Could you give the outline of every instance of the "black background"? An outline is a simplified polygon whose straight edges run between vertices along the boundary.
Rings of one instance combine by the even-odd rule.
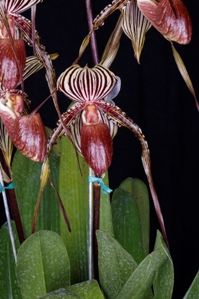
[[[114,101],[124,111],[142,128],[150,147],[152,166],[152,170],[155,186],[160,200],[165,222],[175,270],[175,280],[174,299],[182,298],[190,285],[199,268],[199,118],[199,114],[195,106],[193,97],[186,86],[176,66],[172,53],[170,43],[152,27],[147,34],[145,45],[141,57],[141,64],[139,65],[134,57],[131,41],[123,34],[120,48],[117,56],[111,67],[112,71],[121,78],[122,84],[121,92]],[[88,32],[84,0],[44,0],[44,2],[38,5],[37,12],[36,26],[42,42],[46,47],[48,53],[59,53],[59,58],[53,62],[56,70],[57,77],[76,59],[81,42]],[[122,180],[129,176],[139,178],[147,182],[141,162],[141,149],[138,140],[125,128],[120,128],[117,135],[114,139],[114,153],[112,163],[109,170],[111,189],[116,188]],[[193,27],[193,36],[189,46],[175,45],[180,54],[186,66],[192,80],[196,93],[199,99],[199,0],[187,0],[184,1],[191,15]],[[29,95],[33,109],[49,95],[48,87],[45,81],[44,70],[25,81],[25,90]],[[101,55],[110,34],[119,15],[119,12],[115,12],[96,33],[98,42],[99,54]],[[54,128],[58,119],[52,102],[50,99],[40,110],[45,125]],[[152,203],[151,205],[151,248],[153,247],[156,231],[159,227]],[[93,0],[93,15],[96,16],[110,1],[104,0]],[[89,46],[79,64],[83,66],[87,63],[91,68],[93,65]],[[65,112],[70,101],[59,92],[59,102],[61,111]],[[2,210],[1,223],[5,220]]]

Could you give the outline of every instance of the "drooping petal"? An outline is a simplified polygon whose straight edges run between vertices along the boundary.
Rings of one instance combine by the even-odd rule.
[[[137,1],[136,0],[132,0],[127,3],[126,7],[124,7],[123,12],[123,30],[126,35],[131,39],[136,59],[138,59],[137,60],[139,64],[141,52],[145,41],[145,36],[147,31],[150,29],[151,25],[150,23],[145,17],[140,10],[137,5]]]
[[[166,38],[172,41],[177,42],[181,44],[186,44],[190,42],[192,34],[192,26],[190,17],[186,7],[181,0],[161,0],[157,1],[153,0],[137,0],[138,6],[142,12],[145,16],[158,31]]]
[[[112,155],[113,151],[112,144],[112,139],[110,135],[109,129],[107,125],[103,123],[96,123],[98,124],[85,125],[82,127],[81,134],[81,150],[83,157],[84,155],[85,160],[97,175],[101,175],[102,174],[107,170],[111,163]]]
[[[28,10],[32,6],[36,4],[40,3],[44,0],[4,0],[6,11],[7,9],[8,14],[11,13],[17,13],[19,14],[23,12],[24,11]]]
[[[63,120],[65,124],[69,129],[71,133],[71,140],[73,144],[79,153],[82,154],[81,151],[81,132],[83,125],[83,119],[84,119],[83,115],[85,112],[83,109],[84,106],[78,103],[75,103],[67,112],[62,115],[63,116]],[[104,112],[99,109],[98,112],[98,116],[99,122],[105,123],[108,127],[109,129],[109,133],[112,139],[113,139],[116,134],[118,130],[118,126],[116,122],[109,118],[108,117]],[[59,121],[57,129],[54,132],[56,136],[58,135],[62,135],[64,134],[63,127],[61,130],[61,125]],[[51,139],[55,140],[55,137]],[[58,134],[56,133],[59,132]]]
[[[140,142],[142,149],[142,156],[141,156],[144,169],[145,173],[147,177],[152,197],[157,216],[159,221],[163,236],[166,243],[168,246],[168,241],[164,222],[159,201],[154,185],[151,170],[150,153],[149,149],[148,144],[143,133],[141,129],[132,119],[128,118],[124,112],[122,112],[120,108],[116,106],[109,104],[108,105],[105,101],[100,103],[96,105],[98,106],[105,111],[107,115],[109,115],[114,119],[117,124],[126,127],[132,131],[138,139]]]
[[[13,42],[15,54],[14,53],[9,39],[0,39],[0,71],[1,83],[9,90],[11,90],[15,88],[20,80],[24,70],[26,60],[26,56],[25,45],[23,40],[13,40]],[[16,60],[16,58],[18,60],[18,64]]]
[[[66,70],[66,71],[62,73],[58,79],[57,84],[57,88],[73,101],[81,102],[90,101],[97,101],[101,100],[109,94],[116,84],[117,80],[114,74],[109,70],[105,68],[100,65],[97,65],[91,69],[86,66],[82,68],[78,65],[73,65]]]

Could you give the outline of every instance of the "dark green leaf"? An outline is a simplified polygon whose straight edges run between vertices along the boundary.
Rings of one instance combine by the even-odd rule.
[[[137,265],[130,254],[124,250],[120,244],[109,235],[101,231],[97,231],[98,251],[98,256],[100,283],[108,299],[115,299],[117,295],[133,272],[136,269]]]
[[[167,257],[165,254],[165,249],[162,247],[156,250],[155,250],[145,258],[132,274],[122,289],[116,298],[117,299],[148,299],[149,297],[149,292],[153,283],[153,281],[158,270],[165,261]],[[157,238],[160,238],[160,235],[157,235]]]
[[[68,299],[72,298],[77,299],[75,298],[88,299],[104,299],[104,297],[97,282],[93,280],[89,280],[91,281],[87,281],[80,283],[67,287],[67,289],[63,289],[63,288],[52,292],[41,297],[40,299],[45,299],[49,298],[50,299]]]
[[[78,295],[67,289],[65,289],[61,288],[61,289],[56,290],[45,295],[41,297],[38,298],[40,299],[84,299]]]
[[[41,299],[84,299],[78,295],[73,293],[72,291],[65,289],[58,289],[58,290],[51,292],[41,297],[38,298]]]
[[[104,297],[97,282],[98,281],[92,280],[88,281],[86,281],[81,283],[69,286],[67,289],[74,292],[76,294],[80,296],[85,299],[103,299]]]
[[[137,204],[139,210],[141,227],[142,233],[142,238],[143,248],[145,256],[149,253],[149,241],[150,233],[149,235],[150,229],[150,210],[149,195],[147,187],[144,182],[137,178],[127,178],[121,183],[119,187],[128,192],[131,193]]]
[[[139,210],[136,202],[133,196],[128,192],[118,187],[114,192],[112,199],[112,211],[113,221],[114,235],[116,239],[123,247],[128,253],[130,253],[137,263],[139,263],[143,260],[144,256],[143,248],[142,243],[142,236]]]
[[[8,226],[6,222],[0,230],[0,298],[3,299],[13,298],[14,299],[20,299],[22,298],[19,287],[17,281],[15,271],[15,263],[11,244],[10,237],[8,230]],[[17,249],[20,247],[18,239],[16,229],[14,222],[12,222],[12,227],[14,235],[16,248]]]
[[[156,273],[156,274],[153,286],[154,292],[154,299],[171,299],[172,297],[174,282],[174,272],[173,263],[169,252],[167,247],[164,242],[160,232],[158,230],[157,235],[158,236],[156,239],[155,250],[159,249],[163,251],[165,256],[165,260],[164,262],[159,268]]]
[[[113,236],[113,231],[112,214],[110,202],[110,193],[104,194],[101,192],[100,203],[100,230],[101,230],[107,233],[112,236]],[[107,171],[106,174],[103,180],[106,186],[109,186],[108,173]]]
[[[18,151],[17,151],[14,157],[12,166],[14,185],[15,183],[15,190],[24,229],[25,235],[26,237],[31,236],[33,215],[39,189],[41,168],[41,163],[36,162],[32,161],[24,156]],[[45,229],[52,230],[59,233],[59,217],[60,209],[55,192],[48,182],[43,192],[42,197],[37,225],[37,230]],[[51,155],[50,160],[50,166],[52,179],[56,186],[58,186],[59,164],[60,161],[58,156],[54,155]]]
[[[183,298],[184,299],[198,299],[199,297],[199,272],[198,272],[195,277],[189,289],[186,294]]]
[[[76,283],[80,281],[84,281],[88,279],[88,265],[87,242],[88,214],[88,167],[81,156],[79,156],[79,160],[82,176],[81,175],[76,154],[74,148],[69,139],[64,136],[61,139],[60,173],[59,174],[59,192],[68,216],[71,228],[71,233],[69,233],[62,215],[60,218],[60,235],[66,246],[69,255],[71,266],[71,279],[72,283]]]
[[[67,287],[70,283],[70,267],[68,255],[65,247],[62,240],[55,232],[49,231],[39,231],[31,236],[23,243],[19,249],[18,254],[16,270],[17,278],[19,282],[20,288],[23,298],[30,299],[35,299],[47,293],[62,287]]]

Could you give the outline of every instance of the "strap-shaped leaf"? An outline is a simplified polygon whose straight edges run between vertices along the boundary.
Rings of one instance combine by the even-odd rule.
[[[108,234],[99,230],[96,232],[98,244],[98,255],[100,283],[106,295],[106,298],[112,299],[116,298],[117,295],[128,280],[134,271],[136,269],[137,265],[132,256],[126,251],[123,248],[117,241]]]
[[[139,211],[140,219],[142,234],[142,240],[145,256],[149,253],[150,225],[150,212],[149,195],[147,187],[144,182],[137,178],[131,178],[129,177],[122,182],[119,187],[120,188],[130,193],[134,198],[137,204]]]
[[[165,256],[165,260],[164,262],[159,268],[156,273],[155,279],[154,279],[153,283],[154,299],[171,299],[172,297],[173,290],[174,284],[174,269],[172,259],[168,250],[168,249],[163,241],[161,234],[158,230],[157,232],[157,236],[154,250],[163,250]]]
[[[158,239],[162,238],[160,234],[157,234],[156,243],[161,241],[161,246],[157,248],[144,259],[135,270],[130,277],[126,282],[126,283],[122,289],[117,296],[116,299],[131,299],[150,298],[149,292],[153,283],[154,278],[157,273],[162,265],[164,264],[167,259],[168,255],[165,251],[165,243]]]
[[[137,263],[141,262],[145,256],[144,254],[142,240],[142,234],[140,218],[139,211],[137,204],[133,196],[128,192],[120,188],[116,188],[114,192],[112,198],[111,206],[112,210],[113,223],[114,235],[116,239],[123,247],[129,254],[131,254],[134,259]]]
[[[23,299],[22,298],[19,287],[16,277],[15,268],[15,264],[12,247],[11,245],[9,231],[7,222],[1,227],[0,232],[0,298],[2,299],[13,298]],[[12,228],[14,233],[14,237],[17,251],[20,245],[17,236],[16,228],[14,222],[12,222]]]

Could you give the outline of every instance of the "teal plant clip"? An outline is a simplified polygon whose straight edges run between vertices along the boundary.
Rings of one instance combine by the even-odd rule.
[[[13,189],[14,187],[14,183],[12,182],[7,186],[2,186],[0,183],[0,192],[5,191],[7,189]]]
[[[88,182],[92,182],[92,183],[96,182],[100,184],[101,188],[103,194],[111,193],[113,190],[106,186],[103,181],[102,178],[95,177],[91,176],[88,176]]]

